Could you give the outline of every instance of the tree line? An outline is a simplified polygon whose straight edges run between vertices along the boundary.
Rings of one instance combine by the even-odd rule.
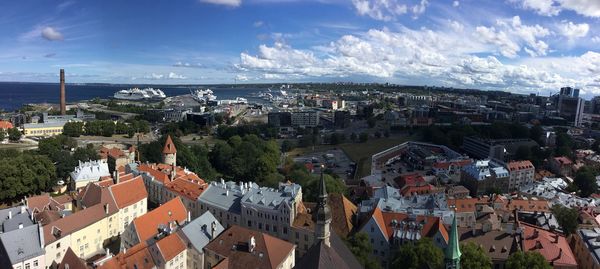
[[[93,120],[95,121],[81,122],[69,122],[64,125],[63,130],[63,134],[70,137],[78,137],[82,135],[102,136],[109,137],[113,136],[115,134],[126,134],[131,138],[137,133],[146,133],[150,132],[150,124],[144,120],[115,121],[109,120]]]

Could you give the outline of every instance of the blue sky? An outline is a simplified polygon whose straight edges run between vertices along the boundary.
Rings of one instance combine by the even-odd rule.
[[[66,68],[68,82],[87,82],[185,84],[327,81],[382,82],[407,84],[449,86],[512,91],[550,93],[562,86],[578,86],[588,95],[600,93],[600,0],[286,0],[217,0],[141,1],[22,0],[24,1],[0,1],[0,81],[31,81],[54,82],[58,80],[58,68]]]

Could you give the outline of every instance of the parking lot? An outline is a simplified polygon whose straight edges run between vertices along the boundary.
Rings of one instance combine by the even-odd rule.
[[[347,155],[340,149],[332,149],[328,150],[319,152],[307,153],[301,156],[295,157],[293,160],[298,163],[311,163],[314,168],[313,173],[318,174],[320,173],[320,165],[322,164],[326,166],[326,169],[330,169],[342,179],[352,179],[355,168],[355,165]]]

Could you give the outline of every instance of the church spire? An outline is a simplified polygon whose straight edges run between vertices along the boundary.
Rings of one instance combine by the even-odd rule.
[[[460,259],[461,255],[458,237],[458,234],[456,218],[456,214],[454,214],[453,221],[451,228],[448,245],[445,251],[445,257],[446,269],[460,269]]]
[[[325,182],[323,172],[325,166],[321,165],[321,170],[319,184],[319,193],[317,207],[317,219],[316,232],[317,240],[322,240],[325,245],[329,247],[330,245],[330,225],[332,217],[330,209],[328,205],[327,200],[328,194],[327,194]]]

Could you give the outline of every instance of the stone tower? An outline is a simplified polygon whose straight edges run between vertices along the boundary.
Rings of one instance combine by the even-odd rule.
[[[457,228],[456,215],[454,215],[453,221],[451,229],[449,238],[448,245],[445,251],[445,269],[460,269],[460,259],[461,255],[458,237],[458,232]]]
[[[326,246],[330,247],[330,226],[332,219],[331,211],[328,202],[328,195],[326,189],[323,173],[324,168],[325,167],[321,166],[321,172],[319,186],[319,194],[317,206],[317,217],[316,228],[316,237],[317,241],[322,240]]]
[[[176,159],[177,151],[175,146],[172,140],[170,135],[168,135],[162,152],[163,154],[163,163],[169,165],[176,166]]]

